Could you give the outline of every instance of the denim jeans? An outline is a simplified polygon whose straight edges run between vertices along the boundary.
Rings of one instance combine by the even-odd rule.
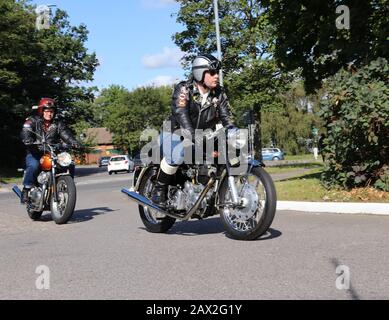
[[[24,187],[28,188],[32,188],[36,183],[36,179],[39,172],[40,162],[40,156],[38,155],[34,155],[30,153],[28,153],[25,160],[26,164],[25,176],[24,177],[23,183]]]
[[[159,139],[162,150],[163,155],[168,164],[172,166],[178,166],[182,164],[184,160],[184,153],[185,149],[183,145],[183,141],[182,141],[180,136],[176,134],[169,132],[163,132],[159,137]]]

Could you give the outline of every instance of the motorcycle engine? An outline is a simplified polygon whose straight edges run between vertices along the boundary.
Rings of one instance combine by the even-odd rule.
[[[184,210],[187,212],[191,209],[199,197],[201,193],[205,187],[200,184],[194,184],[190,181],[186,181],[183,189],[180,189],[175,192],[172,198],[172,203],[175,209],[179,211]],[[200,205],[198,209],[201,213],[205,210],[207,205],[208,194],[203,200]]]
[[[37,207],[40,205],[43,193],[41,189],[42,188],[36,187],[34,188],[32,188],[29,193],[29,198],[32,205]]]

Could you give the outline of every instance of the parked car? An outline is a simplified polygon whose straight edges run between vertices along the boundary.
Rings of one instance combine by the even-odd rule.
[[[102,156],[104,157],[100,157],[98,161],[98,165],[99,167],[106,166],[107,166],[109,162],[110,156]]]
[[[284,153],[281,149],[277,148],[263,148],[262,151],[262,159],[265,161],[272,161],[284,160]]]
[[[134,162],[130,160],[128,156],[126,155],[115,155],[110,158],[108,166],[108,172],[111,176],[112,173],[116,173],[122,171],[133,172],[134,170]]]

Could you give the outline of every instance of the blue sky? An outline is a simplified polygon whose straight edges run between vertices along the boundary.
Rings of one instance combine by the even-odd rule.
[[[71,25],[77,25],[84,23],[89,31],[89,35],[86,46],[90,52],[96,52],[100,65],[95,73],[95,78],[91,85],[97,85],[100,89],[113,84],[123,85],[131,91],[139,86],[153,84],[157,85],[164,84],[169,84],[178,79],[184,79],[184,73],[179,61],[183,54],[174,43],[171,37],[174,33],[183,30],[183,26],[177,23],[171,15],[178,12],[180,6],[173,0],[113,0],[109,1],[83,0],[78,1],[70,0],[48,0],[47,2],[34,0],[32,4],[52,4],[68,13]]]

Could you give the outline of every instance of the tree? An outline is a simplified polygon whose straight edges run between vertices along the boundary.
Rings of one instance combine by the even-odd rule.
[[[147,128],[159,130],[164,120],[167,119],[170,112],[171,96],[172,88],[167,86],[161,87],[142,87],[130,92],[123,87],[113,85],[102,91],[100,96],[96,99],[95,108],[97,114],[103,115],[102,123],[106,127],[113,133],[113,142],[118,147],[126,150],[130,153],[135,154],[141,149],[140,138],[142,131]]]
[[[67,14],[61,10],[57,10],[49,29],[36,30],[35,26],[36,16],[34,8],[25,1],[0,0],[0,108],[1,113],[0,124],[0,149],[8,151],[9,157],[3,165],[9,165],[10,161],[15,165],[20,165],[23,157],[24,149],[19,140],[19,135],[24,119],[30,114],[32,105],[36,104],[41,97],[47,96],[56,98],[60,107],[60,114],[69,124],[73,124],[79,119],[84,120],[88,117],[82,108],[77,107],[81,101],[92,99],[94,88],[85,88],[76,83],[92,80],[98,62],[94,53],[88,54],[85,45],[88,31],[84,25],[73,27],[69,24]]]
[[[319,0],[315,1],[303,0],[294,1],[282,0],[276,1],[266,0],[262,2],[269,14],[269,18],[274,26],[275,38],[275,57],[282,68],[288,72],[302,67],[302,73],[308,93],[312,93],[316,89],[320,87],[322,80],[337,73],[341,67],[345,67],[351,62],[358,68],[380,57],[388,58],[389,54],[388,36],[389,32],[389,4],[387,0]],[[338,29],[335,23],[340,14],[336,12],[336,8],[341,5],[346,5],[350,11],[350,28]]]

